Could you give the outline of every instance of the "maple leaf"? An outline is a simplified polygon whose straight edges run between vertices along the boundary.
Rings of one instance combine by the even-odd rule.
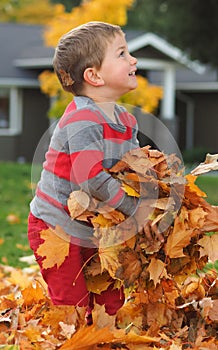
[[[48,230],[42,230],[40,233],[40,237],[45,241],[38,247],[37,252],[37,254],[45,258],[42,263],[43,268],[47,269],[57,265],[57,267],[61,266],[69,252],[70,244],[68,235],[63,235],[63,232],[61,232],[62,237],[67,238],[65,239],[64,239],[58,236],[55,231],[51,229],[46,229]],[[60,229],[58,229],[57,232],[60,233]]]
[[[109,272],[109,273],[112,278],[116,278],[116,273],[120,265],[118,258],[119,250],[120,252],[120,247],[118,246],[112,247],[99,247],[98,252],[101,264],[102,273],[105,270]]]
[[[27,288],[26,287],[23,291],[22,289],[22,295],[24,300],[23,305],[26,306],[30,306],[34,304],[38,304],[45,299],[44,293],[42,289],[39,285],[38,282],[35,287],[32,285]]]
[[[131,284],[132,286],[140,274],[142,270],[142,265],[138,255],[135,251],[128,248],[123,249],[125,250],[120,251],[118,258],[121,265],[119,268],[116,272],[116,277],[117,277],[125,282],[124,283],[125,287],[129,287]]]
[[[198,196],[203,197],[207,197],[206,193],[201,190],[195,183],[195,182],[197,178],[198,177],[191,174],[187,174],[185,177],[187,181],[188,181],[187,186],[191,191],[196,193]]]
[[[85,192],[81,190],[77,190],[79,191],[73,191],[68,199],[67,203],[70,214],[70,216],[74,219],[81,215],[85,210],[89,208],[90,203],[90,199],[89,195]]]
[[[84,350],[88,349],[92,346],[96,345],[100,343],[107,343],[111,342],[114,338],[114,336],[112,332],[107,327],[100,329],[96,329],[94,325],[88,327],[88,332],[86,327],[81,328],[73,335],[71,339],[67,340],[60,348],[60,350],[73,350],[71,349],[78,350]]]
[[[198,241],[198,243],[200,246],[200,257],[207,255],[209,260],[214,263],[217,259],[218,261],[218,233],[210,236],[205,235],[205,236]]]
[[[169,235],[167,239],[167,241],[165,245],[165,251],[167,255],[171,258],[176,258],[185,256],[183,250],[183,248],[187,246],[190,242],[191,237],[193,230],[188,228],[187,229],[186,222],[185,222],[188,218],[188,212],[186,208],[182,206],[180,215],[177,217],[175,219],[173,230]]]
[[[86,281],[87,289],[91,292],[98,294],[101,294],[102,291],[107,290],[109,286],[112,282],[108,273],[106,272],[103,273],[98,275],[86,277]]]
[[[150,279],[154,281],[155,288],[157,284],[160,283],[161,278],[168,278],[168,275],[165,267],[166,265],[159,259],[155,259],[157,258],[152,257],[149,265],[147,269],[147,270],[150,274]]]

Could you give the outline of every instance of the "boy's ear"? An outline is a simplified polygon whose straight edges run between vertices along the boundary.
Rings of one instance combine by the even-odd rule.
[[[102,86],[104,85],[104,81],[101,76],[98,72],[96,68],[94,67],[90,68],[86,68],[83,74],[84,80],[89,84],[93,86]]]

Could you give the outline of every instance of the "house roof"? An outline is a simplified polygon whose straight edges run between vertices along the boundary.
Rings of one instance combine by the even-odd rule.
[[[9,23],[0,23],[0,45],[1,49],[0,62],[0,79],[9,78],[18,79],[36,79],[38,74],[39,73],[32,69],[29,70],[21,68],[26,68],[26,66],[20,66],[16,64],[16,60],[22,60],[35,59],[37,62],[37,59],[51,59],[54,51],[54,49],[43,46],[43,26],[17,24]]]
[[[199,62],[190,60],[190,59],[183,51],[176,47],[172,45],[164,39],[160,37],[153,33],[148,32],[137,36],[137,37],[128,40],[128,47],[130,52],[134,52],[146,46],[152,46],[152,47],[160,52],[170,59],[175,61],[182,65],[187,67],[194,71],[195,72],[201,74],[205,72],[205,66]]]
[[[0,23],[0,45],[1,49],[0,62],[0,83],[4,79],[18,79],[33,80],[37,81],[37,78],[40,71],[52,67],[52,60],[54,53],[54,48],[44,46],[43,38],[43,26],[37,25],[30,25],[7,23]],[[138,62],[140,63],[146,57],[147,63],[150,57],[150,61],[154,63],[159,61],[172,62],[180,67],[178,71],[183,73],[177,75],[178,79],[187,79],[193,81],[205,80],[206,81],[217,81],[217,75],[215,71],[210,69],[210,73],[208,76],[208,68],[196,61],[191,61],[186,54],[176,47],[172,45],[162,38],[152,33],[145,33],[141,31],[130,30],[126,30],[126,37],[130,52],[139,57]],[[154,68],[154,72],[151,72],[151,76],[156,80],[156,73]],[[198,76],[201,72],[201,77]]]

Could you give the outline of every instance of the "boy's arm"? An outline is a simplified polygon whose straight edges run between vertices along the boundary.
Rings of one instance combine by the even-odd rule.
[[[104,202],[113,207],[118,209],[127,215],[131,215],[135,212],[138,202],[136,198],[126,195],[122,189],[119,181],[115,179],[103,169],[103,163],[105,155],[104,150],[103,126],[97,123],[87,122],[80,122],[71,126],[69,129],[69,149],[72,166],[71,181],[92,196]],[[111,157],[116,157],[115,156],[112,149]]]

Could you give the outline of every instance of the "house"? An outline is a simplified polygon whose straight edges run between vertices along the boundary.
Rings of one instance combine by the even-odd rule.
[[[142,137],[140,143],[146,142],[150,138],[158,147],[171,152],[176,146],[180,150],[190,149],[198,147],[204,147],[206,151],[218,152],[218,141],[217,137],[218,125],[218,83],[216,70],[189,59],[183,52],[155,34],[135,31],[126,31],[129,50],[138,60],[138,71],[147,77],[149,82],[163,86],[164,96],[161,102],[156,116],[141,115],[137,110],[137,116]],[[47,114],[51,100],[40,91],[38,79],[39,73],[46,69],[52,69],[52,59],[55,49],[46,47],[43,43],[43,27],[6,23],[0,23],[0,43],[1,47],[0,62],[0,160],[24,160],[29,162],[33,160],[38,145],[43,146],[38,153],[45,152],[48,140],[46,131],[49,127],[50,123]],[[173,149],[167,147],[173,143]]]

